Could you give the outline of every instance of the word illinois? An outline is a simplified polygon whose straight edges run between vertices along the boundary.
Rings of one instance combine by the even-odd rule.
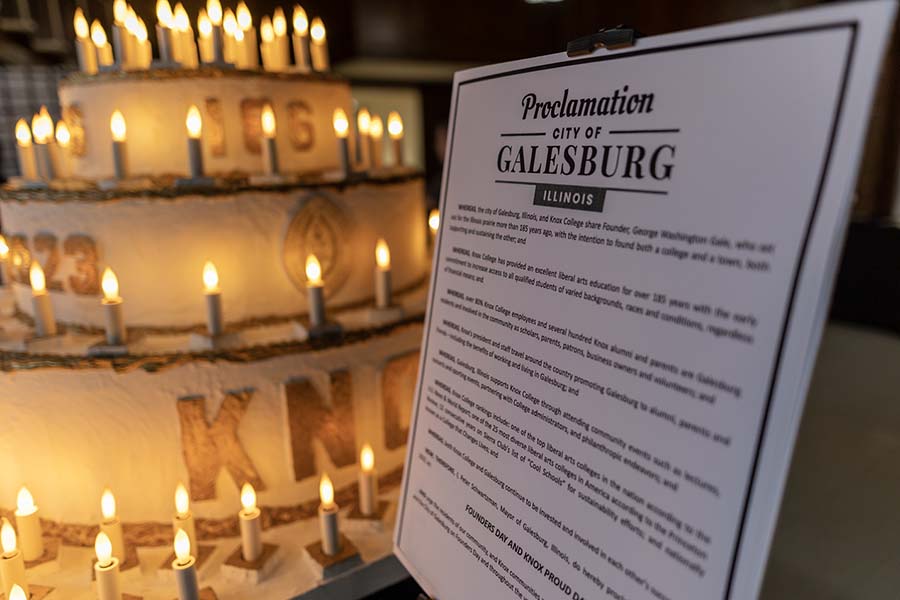
[[[591,176],[597,173],[608,178],[668,180],[672,177],[676,147],[669,144],[647,146],[634,144],[622,145],[528,145],[505,144],[501,147],[497,155],[497,170],[503,173]]]

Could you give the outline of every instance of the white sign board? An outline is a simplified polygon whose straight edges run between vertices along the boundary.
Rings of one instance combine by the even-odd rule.
[[[609,598],[627,600],[753,598],[758,595],[799,419],[826,313],[877,74],[896,6],[889,2],[860,2],[640,40],[633,47],[573,58],[561,54],[461,72],[455,80],[434,273],[395,542],[397,555],[437,600]]]

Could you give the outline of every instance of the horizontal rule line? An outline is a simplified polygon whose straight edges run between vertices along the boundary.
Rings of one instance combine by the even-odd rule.
[[[677,128],[672,128],[670,129],[654,129],[632,130],[611,130],[607,132],[610,134],[649,134],[672,133],[679,133],[681,129]]]
[[[614,192],[635,193],[657,195],[668,195],[668,191],[662,190],[653,190],[613,187],[599,186],[590,186],[595,188]],[[517,185],[527,185],[531,186],[542,185],[537,183],[524,181],[506,180],[496,179],[493,183]],[[548,185],[556,185],[554,184],[545,184]]]
[[[527,132],[517,133],[500,133],[500,137],[519,137],[540,136],[545,136],[547,132]]]

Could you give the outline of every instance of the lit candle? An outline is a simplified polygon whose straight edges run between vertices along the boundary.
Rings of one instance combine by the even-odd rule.
[[[115,179],[123,179],[127,176],[128,170],[126,146],[126,123],[123,115],[119,110],[115,110],[110,117],[110,128],[112,139],[112,153],[114,172]]]
[[[322,551],[325,555],[332,556],[337,554],[340,550],[340,542],[338,520],[338,513],[339,507],[334,501],[334,491],[332,483],[327,474],[323,474],[320,481],[319,489],[321,502],[318,510],[320,525]]]
[[[430,211],[428,219],[428,225],[430,232],[432,243],[433,245],[439,228],[440,222],[440,215],[439,210],[436,208]]]
[[[70,151],[71,135],[67,125],[64,121],[60,120],[56,126],[55,138],[58,151],[57,155],[59,176],[65,178],[71,176],[71,166],[70,162],[71,158]]]
[[[236,17],[238,28],[243,32],[244,38],[244,50],[245,54],[244,58],[247,68],[256,69],[259,65],[259,59],[257,51],[257,37],[255,28],[253,26],[252,16],[245,2],[241,1],[238,5],[236,11]]]
[[[37,179],[37,172],[31,131],[27,123],[24,119],[19,119],[16,124],[15,131],[15,135],[17,142],[17,155],[20,174],[24,179],[29,180]]]
[[[173,520],[173,530],[176,536],[179,530],[184,531],[189,540],[191,548],[197,548],[195,523],[194,518],[190,510],[190,500],[188,492],[183,484],[179,483],[175,492],[175,503],[176,511]]]
[[[31,264],[29,273],[32,290],[32,302],[33,306],[35,330],[36,336],[40,337],[56,335],[57,331],[57,325],[53,311],[51,300],[46,288],[46,282],[44,273],[38,261],[34,260]]]
[[[97,586],[98,600],[122,600],[119,578],[119,559],[113,556],[110,538],[103,532],[99,532],[95,540],[95,552],[97,560],[94,566],[94,570]]]
[[[213,57],[212,62],[217,64],[224,63],[222,21],[223,15],[220,0],[207,0],[206,12],[211,24],[212,43]]]
[[[404,161],[403,156],[403,145],[404,129],[402,119],[397,111],[392,111],[388,116],[387,125],[388,133],[393,143],[393,149],[395,164],[398,167],[403,166]]]
[[[74,14],[74,28],[76,36],[76,49],[78,62],[80,71],[85,73],[92,74],[97,73],[97,52],[95,46],[90,38],[90,33],[88,23],[81,8],[76,8]]]
[[[148,37],[148,31],[146,26],[142,19],[136,17],[130,13],[125,25],[133,34],[132,38],[136,57],[133,63],[133,68],[147,69],[151,66],[152,60],[152,49]]]
[[[269,16],[265,15],[261,20],[260,31],[261,38],[260,47],[260,52],[262,59],[264,70],[269,71],[276,71],[273,59],[274,54],[273,49],[274,37],[275,37],[273,25]]]
[[[15,511],[16,525],[19,535],[19,545],[22,551],[24,560],[29,561],[38,559],[44,554],[44,548],[42,534],[42,528],[37,507],[34,502],[33,497],[27,488],[23,486],[19,491],[17,497],[17,507]]]
[[[19,585],[28,597],[29,587],[26,576],[24,555],[17,546],[17,538],[15,530],[7,519],[3,517],[0,529],[0,544],[4,553],[0,557],[0,580],[2,578],[3,590],[9,598],[13,586]]]
[[[223,41],[224,47],[224,58],[226,63],[236,63],[237,45],[235,39],[235,33],[237,29],[237,22],[234,12],[229,8],[224,11],[223,23],[224,37]]]
[[[243,31],[238,27],[236,25],[233,31],[234,47],[234,63],[237,68],[242,69],[248,68],[247,51],[248,44],[245,43],[245,36]]]
[[[298,69],[304,71],[309,71],[310,66],[309,45],[309,23],[307,15],[304,9],[299,5],[295,5],[292,18],[293,32],[292,38],[295,62]]]
[[[375,276],[375,287],[376,307],[381,309],[390,307],[392,301],[391,284],[390,250],[384,239],[378,239],[375,250],[376,263]]]
[[[242,546],[242,557],[249,562],[257,560],[262,552],[261,525],[261,512],[256,505],[256,492],[250,483],[244,483],[241,492],[242,509],[239,513],[239,518]]]
[[[348,177],[350,173],[349,132],[349,122],[345,111],[341,108],[336,108],[333,114],[333,126],[338,143],[338,149],[340,170],[344,177]]]
[[[52,120],[45,106],[42,106],[40,112],[32,117],[32,131],[34,139],[34,155],[36,166],[37,174],[40,179],[51,180],[55,177],[55,171],[52,152],[55,150],[54,135],[54,128]]]
[[[379,168],[382,166],[383,146],[383,123],[382,118],[378,115],[372,115],[369,126],[370,156],[370,163],[372,168]]]
[[[92,41],[95,46],[98,59],[98,64],[102,67],[108,67],[113,65],[114,61],[112,48],[107,39],[105,31],[101,23],[95,19],[91,26],[91,37]]]
[[[124,343],[126,339],[126,331],[122,311],[123,300],[119,295],[119,287],[117,279],[111,268],[107,267],[102,274],[101,285],[103,296],[101,303],[104,308],[106,342],[110,345],[119,345]]]
[[[175,7],[173,24],[174,34],[179,40],[179,49],[178,60],[183,68],[196,69],[199,65],[196,46],[188,15],[182,3],[178,2]]]
[[[315,71],[321,72],[325,72],[329,70],[329,56],[326,37],[326,32],[324,24],[321,18],[317,17],[311,22],[310,31],[310,51],[312,66]]]
[[[199,37],[198,41],[199,47],[200,60],[205,64],[213,62],[214,58],[212,34],[213,28],[205,9],[201,9],[199,13],[197,22]]]
[[[262,146],[264,167],[267,174],[272,175],[279,173],[279,166],[277,149],[275,136],[276,132],[276,123],[273,108],[269,103],[265,103],[261,112],[261,126],[263,138],[263,142]]]
[[[287,37],[287,21],[282,7],[277,7],[274,12],[272,20],[273,30],[275,38],[273,44],[274,53],[276,67],[279,72],[287,70],[289,63],[289,47]]]
[[[186,122],[188,148],[189,170],[191,178],[199,178],[203,176],[204,171],[201,140],[202,126],[202,118],[199,110],[196,105],[191,105],[187,113]]]
[[[305,268],[307,280],[307,294],[309,317],[310,323],[313,328],[323,326],[325,322],[324,287],[322,276],[321,266],[317,258],[314,254],[310,254],[307,258]]]
[[[216,267],[211,261],[206,261],[203,268],[202,277],[207,307],[207,330],[210,336],[214,337],[222,334],[223,330],[223,315],[221,293],[219,286],[219,279]]]
[[[361,450],[360,459],[359,486],[359,509],[361,514],[365,516],[371,516],[376,512],[377,506],[377,474],[374,468],[374,454],[370,444],[365,444]]]
[[[9,600],[28,600],[28,596],[25,591],[21,586],[17,585],[13,585],[8,597],[9,597]]]
[[[124,540],[121,522],[116,513],[116,500],[110,489],[104,489],[101,499],[101,511],[103,519],[100,524],[100,531],[106,534],[110,542],[112,550],[112,555],[121,561],[125,561],[125,551]]]
[[[361,169],[366,170],[369,166],[369,153],[370,149],[369,136],[369,131],[371,124],[371,116],[367,108],[361,107],[357,113],[357,138],[356,151],[357,163]]]
[[[175,559],[172,563],[172,568],[175,573],[178,591],[178,600],[200,600],[198,580],[195,566],[196,560],[191,554],[191,544],[189,536],[182,530],[178,530],[175,535],[174,542]]]
[[[173,30],[174,18],[171,7],[168,0],[157,0],[156,7],[157,22],[156,29],[157,42],[160,60],[160,63],[166,66],[176,62],[175,37]]]
[[[0,285],[9,285],[11,281],[9,274],[8,262],[10,249],[5,237],[0,234]]]
[[[131,32],[126,27],[126,20],[128,16],[128,8],[126,0],[114,0],[113,5],[113,13],[114,21],[111,27],[111,33],[114,56],[116,63],[119,68],[126,69],[130,67],[130,63],[133,59],[129,52],[129,36]]]

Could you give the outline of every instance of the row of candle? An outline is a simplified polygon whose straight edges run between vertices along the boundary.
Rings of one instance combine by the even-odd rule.
[[[39,559],[44,553],[42,529],[37,507],[29,490],[23,486],[18,493],[15,513],[16,529],[5,517],[0,526],[0,542],[3,552],[0,556],[0,578],[6,597],[12,599],[16,586],[22,590],[26,599],[29,595],[29,585],[24,562]],[[94,568],[99,600],[122,600],[119,578],[119,566],[125,559],[125,547],[121,521],[117,514],[115,498],[111,490],[105,489],[101,497],[101,521],[95,543],[96,562]],[[174,549],[176,557],[172,564],[177,583],[179,600],[196,600],[199,596],[193,551],[198,548],[195,521],[190,509],[190,498],[185,486],[179,482],[175,492],[175,512],[173,516]],[[248,563],[257,560],[262,554],[262,513],[257,504],[256,492],[250,483],[244,483],[240,493],[241,507],[238,516],[241,541],[241,555]],[[322,475],[319,486],[320,503],[318,513],[323,553],[332,557],[340,552],[339,507],[335,501],[333,484],[327,474]],[[374,467],[374,454],[370,445],[365,443],[360,454],[360,466],[358,478],[359,510],[362,515],[372,517],[377,511],[377,473]]]
[[[168,0],[156,0],[156,35],[159,54],[158,67],[196,69],[202,64],[237,67],[243,69],[258,69],[260,54],[265,71],[282,72],[291,68],[286,15],[279,6],[272,16],[263,17],[260,28],[261,42],[257,43],[257,31],[253,25],[253,18],[245,2],[241,1],[234,12],[229,8],[223,11],[220,0],[208,0],[205,8],[200,10],[197,21],[198,35],[196,39],[186,10],[180,1],[172,8]],[[112,46],[101,23],[96,19],[89,25],[83,11],[78,7],[73,15],[77,55],[80,71],[91,74],[101,69],[145,70],[152,67],[152,52],[145,23],[125,0],[115,0],[113,5]],[[293,11],[291,42],[294,56],[294,68],[301,71],[327,72],[330,66],[324,22],[318,17],[310,21],[301,5],[295,5]]]

